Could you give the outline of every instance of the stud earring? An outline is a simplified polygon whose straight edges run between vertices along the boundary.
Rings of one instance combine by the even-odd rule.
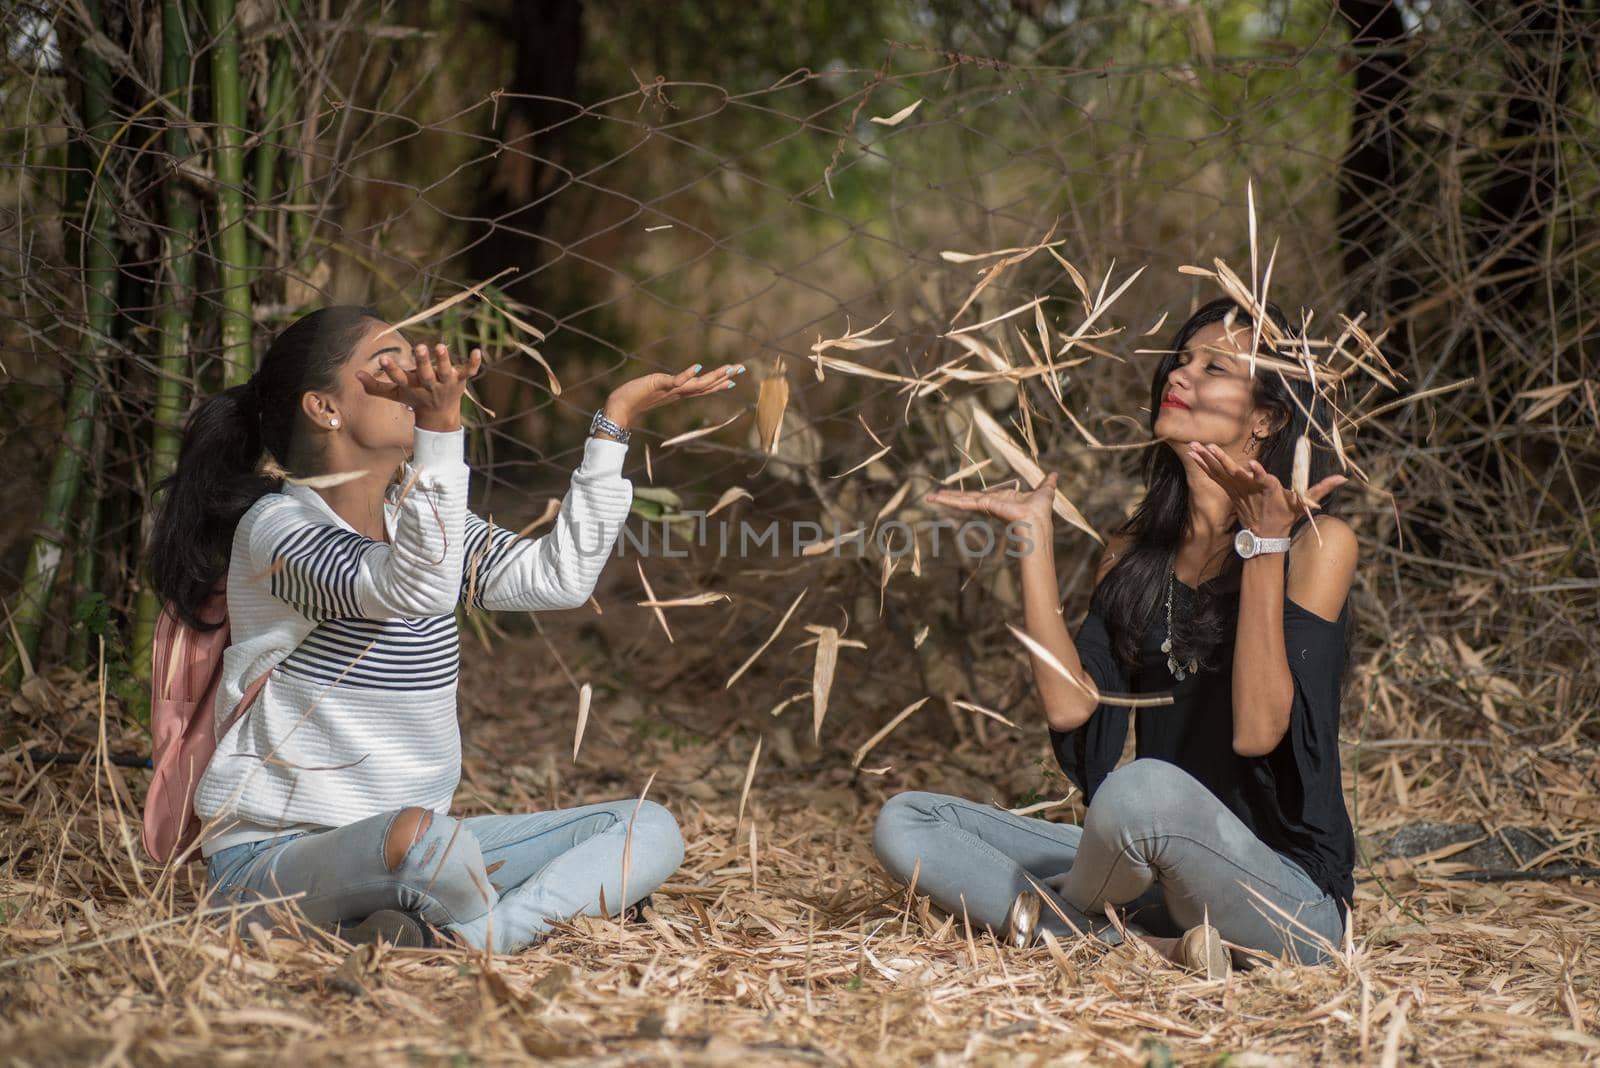
[[[330,428],[336,428],[340,425],[340,421],[338,417],[332,417],[330,420]]]

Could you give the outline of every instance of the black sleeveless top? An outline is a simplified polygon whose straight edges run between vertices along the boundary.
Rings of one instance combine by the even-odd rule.
[[[1192,774],[1267,845],[1297,862],[1318,885],[1348,908],[1353,897],[1354,837],[1343,799],[1338,739],[1342,678],[1349,617],[1348,601],[1332,623],[1285,597],[1283,609],[1285,648],[1295,689],[1289,726],[1277,749],[1263,757],[1242,757],[1233,751],[1232,676],[1234,629],[1198,673],[1177,681],[1167,668],[1165,611],[1160,609],[1140,642],[1138,670],[1130,672],[1114,653],[1097,590],[1074,643],[1085,669],[1102,692],[1132,694],[1172,693],[1172,705],[1133,710],[1137,757],[1165,760]],[[1102,703],[1083,726],[1069,732],[1050,731],[1053,747],[1062,770],[1083,792],[1088,803],[1119,760],[1126,738],[1130,709]],[[1175,581],[1172,612],[1176,621],[1191,613],[1197,591]]]

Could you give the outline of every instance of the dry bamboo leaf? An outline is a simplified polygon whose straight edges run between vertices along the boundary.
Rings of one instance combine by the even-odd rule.
[[[261,466],[264,474],[282,479],[286,484],[315,489],[327,489],[350,483],[365,477],[372,472],[365,470],[356,470],[301,477],[291,475],[274,463],[268,461]]]
[[[1021,246],[980,253],[965,253],[947,250],[940,252],[941,258],[948,262],[962,264],[997,258],[1023,252],[1033,252],[1041,248],[1049,249],[1065,243],[1065,238],[1039,246]]]
[[[752,822],[749,838],[749,855],[751,878],[751,888],[753,892],[759,890],[758,865],[758,839],[756,823]]]
[[[579,695],[577,717],[573,747],[573,761],[577,759],[586,727],[591,705],[592,695],[592,685],[586,681],[580,688]]]
[[[1173,704],[1173,696],[1165,694],[1154,697],[1136,697],[1125,695],[1101,693],[1091,682],[1087,684],[1071,673],[1052,652],[1027,633],[1014,625],[1008,624],[1008,629],[1034,657],[1086,694],[1096,699],[1097,703],[1135,708],[1157,707]]]
[[[855,751],[852,760],[852,767],[860,768],[866,755],[878,744],[928,701],[929,697],[924,697],[901,709],[886,725],[876,732]]]
[[[556,498],[549,498],[546,502],[546,506],[541,516],[529,523],[517,533],[517,538],[523,538],[551,522],[558,516],[561,509],[561,501]]]
[[[729,689],[778,637],[806,594],[808,588],[802,590],[792,603],[773,631],[757,650],[729,677],[725,684],[725,689]]]
[[[396,333],[414,324],[422,322],[447,309],[478,294],[481,290],[509,273],[515,273],[518,268],[508,267],[490,277],[396,323],[390,324],[378,337],[382,337],[392,333]]]
[[[1168,317],[1168,312],[1163,311],[1153,325],[1144,332],[1141,336],[1152,336],[1159,332]]]
[[[552,395],[558,396],[562,395],[562,387],[553,370],[538,350],[516,339],[511,339],[512,345],[539,364],[547,375],[548,387]]]
[[[952,338],[959,335],[982,329],[1033,309],[1049,299],[1048,297],[1038,297],[1031,301],[1008,310],[981,322],[949,332],[943,336]]]
[[[1309,434],[1303,434],[1296,442],[1292,468],[1292,492],[1304,502],[1309,488],[1309,481],[1311,454],[1311,445]]]
[[[541,342],[547,339],[544,332],[511,312],[508,307],[503,307],[490,298],[485,297],[485,302],[496,311],[512,325],[530,335]]]
[[[863,468],[880,459],[890,451],[890,447],[885,446],[847,470],[829,477],[833,479],[843,478]]]
[[[708,518],[724,508],[741,499],[754,500],[753,495],[747,490],[741,487],[730,487],[721,494],[713,507],[706,513]]]
[[[972,408],[973,420],[982,436],[1002,457],[1008,464],[1032,486],[1037,487],[1044,479],[1043,471],[984,409],[974,404]],[[1103,539],[1058,488],[1054,497],[1054,511],[1064,520],[1088,534],[1103,545]]]
[[[1350,420],[1350,426],[1355,427],[1391,410],[1431,397],[1454,391],[1475,383],[1477,379],[1473,376],[1440,386],[1425,390],[1388,402],[1357,417]]]
[[[805,546],[801,551],[801,557],[809,557],[822,555],[830,551],[836,544],[856,538],[864,532],[865,528],[859,527],[851,531],[837,535],[823,541]]]
[[[644,589],[646,593],[648,602],[654,602],[656,598],[642,568],[642,562],[636,560],[636,567]],[[675,642],[662,610],[657,607],[652,609],[659,623],[670,643]]]
[[[919,649],[926,640],[932,627],[928,624],[923,624],[916,632],[913,638],[913,649]]]
[[[818,380],[822,380],[821,370],[825,368],[846,374],[902,384],[918,384],[920,380],[866,366],[862,364],[840,358],[820,355],[815,358],[818,369]]]
[[[760,442],[764,451],[770,454],[777,444],[782,426],[784,413],[788,405],[789,387],[784,370],[783,360],[779,360],[773,374],[763,380],[759,388],[756,410],[756,420]]]
[[[747,801],[752,785],[759,758],[764,740],[764,735],[760,735],[757,740],[747,767],[737,808],[736,830],[742,823]]]
[[[1054,801],[1042,801],[1022,807],[1008,810],[1012,815],[1021,816],[1030,816],[1067,805],[1072,801],[1072,796],[1070,795]]]
[[[980,461],[970,463],[940,480],[940,485],[948,485],[975,474],[984,468],[992,465],[992,460],[986,458]]]
[[[951,704],[955,707],[964,709],[992,719],[1014,729],[1019,729],[1014,722],[997,712],[974,703],[961,700],[952,700]]]
[[[885,518],[890,515],[902,505],[911,488],[911,482],[902,483],[902,485],[880,509],[876,515],[873,522],[874,529]]]
[[[729,594],[718,592],[706,592],[679,598],[659,601],[651,600],[637,602],[637,606],[655,609],[704,606],[724,601],[732,601]]]
[[[661,443],[660,447],[664,450],[670,447],[685,443],[714,433],[726,427],[736,421],[745,414],[741,411],[721,423],[680,434]]]
[[[898,125],[915,112],[924,101],[920,98],[915,102],[887,117],[880,117],[876,116],[870,117],[870,122],[887,127],[893,127]]]
[[[826,712],[837,662],[839,643],[839,632],[835,627],[827,626],[821,628],[818,638],[812,678],[813,720],[814,740],[820,741],[820,731]]]
[[[1052,249],[1051,254],[1068,274],[1075,287],[1079,292],[1086,307],[1091,302],[1085,278],[1074,265]]]

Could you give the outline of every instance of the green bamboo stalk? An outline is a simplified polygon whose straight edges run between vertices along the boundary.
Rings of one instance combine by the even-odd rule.
[[[253,372],[250,277],[251,245],[245,223],[244,157],[245,97],[240,70],[240,38],[234,0],[206,0],[211,32],[211,104],[215,145],[214,170],[218,186],[216,217],[218,278],[220,291],[223,376],[225,386],[241,385]]]
[[[175,467],[186,404],[186,386],[189,375],[189,343],[194,301],[195,263],[193,236],[199,228],[196,202],[187,185],[172,172],[165,182],[163,193],[164,228],[162,261],[166,269],[167,294],[158,317],[157,387],[147,485],[152,499],[146,502],[146,535],[153,517],[155,489]],[[163,94],[172,101],[179,114],[186,118],[193,116],[193,87],[190,83],[190,54],[184,16],[187,5],[183,0],[164,0],[162,18],[163,52]],[[136,608],[132,655],[133,672],[140,678],[148,678],[155,626],[162,607],[148,583],[141,585]],[[190,156],[191,144],[182,121],[172,121],[166,130],[164,145],[173,167]]]
[[[87,622],[79,623],[76,617],[78,607],[82,600],[95,592],[99,542],[103,515],[103,469],[105,453],[105,425],[97,420],[91,440],[91,449],[84,481],[89,493],[79,495],[81,510],[73,552],[73,571],[71,583],[71,618],[74,625],[70,627],[67,649],[67,665],[81,671],[90,666],[94,635]]]
[[[267,94],[261,120],[261,141],[254,154],[254,174],[253,191],[255,203],[254,224],[259,233],[269,233],[270,213],[268,206],[275,183],[274,179],[281,153],[280,139],[289,125],[285,120],[292,104],[292,57],[287,39],[280,39],[272,45]],[[300,11],[300,0],[280,0],[281,13],[285,20],[293,20]]]
[[[66,404],[65,433],[53,460],[38,530],[29,552],[13,618],[16,637],[29,662],[38,665],[39,642],[67,540],[65,529],[73,513],[91,442],[97,409],[99,345],[111,336],[114,315],[117,268],[112,202],[108,194],[100,151],[108,146],[116,128],[111,109],[111,77],[107,65],[87,45],[81,49],[77,60],[82,74],[82,106],[87,142],[73,145],[80,166],[74,168],[68,202],[82,209],[87,228],[83,261],[87,348],[73,373]],[[101,24],[101,0],[84,0],[83,7],[95,27]],[[7,673],[6,683],[14,685],[20,680],[20,662]]]

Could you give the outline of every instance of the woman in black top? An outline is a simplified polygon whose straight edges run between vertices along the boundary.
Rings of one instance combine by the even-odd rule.
[[[1144,499],[1111,540],[1098,566],[1090,611],[1074,641],[1061,615],[1051,536],[1054,475],[1033,491],[937,492],[929,500],[1029,527],[1035,548],[1021,562],[1026,631],[1059,665],[1033,655],[1033,669],[1058,761],[1089,803],[1082,828],[1019,817],[990,806],[928,793],[903,793],[887,802],[875,828],[874,847],[889,872],[955,913],[1026,944],[1037,929],[1091,931],[1109,943],[1121,940],[1105,906],[1119,907],[1132,930],[1173,960],[1216,974],[1230,964],[1223,945],[1306,961],[1319,960],[1342,939],[1353,888],[1353,836],[1342,798],[1338,744],[1339,707],[1356,539],[1347,524],[1323,511],[1312,525],[1290,489],[1297,440],[1312,438],[1309,502],[1324,507],[1341,482],[1322,432],[1331,416],[1308,382],[1249,365],[1254,325],[1242,308],[1224,299],[1202,307],[1179,330],[1151,385],[1152,432],[1161,442],[1146,455]],[[1134,713],[1137,759],[1117,770],[1131,710],[1112,695],[1146,697]],[[1267,312],[1286,335],[1290,328],[1275,306]]]

